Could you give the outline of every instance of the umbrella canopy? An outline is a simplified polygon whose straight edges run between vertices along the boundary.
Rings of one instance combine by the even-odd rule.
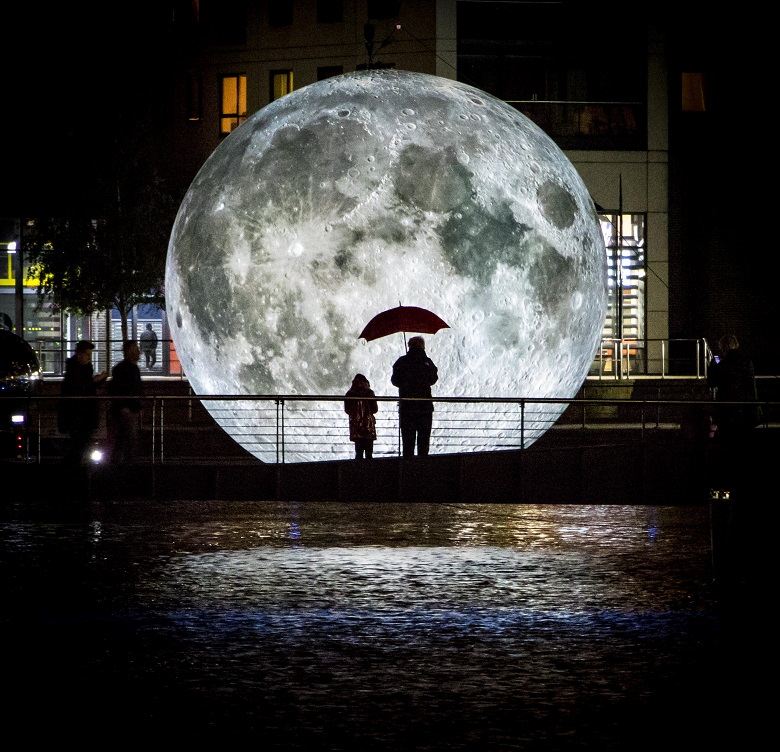
[[[420,307],[400,305],[394,308],[383,311],[372,318],[364,328],[359,337],[370,341],[396,333],[407,332],[434,334],[441,329],[450,327],[439,316],[428,310]]]

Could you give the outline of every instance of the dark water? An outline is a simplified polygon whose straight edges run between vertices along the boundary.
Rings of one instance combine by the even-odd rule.
[[[253,744],[256,749],[473,750],[619,750],[718,747],[727,740],[744,738],[750,724],[742,655],[713,583],[710,513],[707,507],[229,503],[135,503],[62,508],[4,507],[0,528],[4,588],[5,732],[13,739],[15,725],[25,739],[104,746],[122,743]]]

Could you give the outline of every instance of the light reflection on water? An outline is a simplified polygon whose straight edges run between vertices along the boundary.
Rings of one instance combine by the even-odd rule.
[[[230,503],[191,502],[159,505],[131,503],[90,507],[77,514],[8,514],[0,522],[11,626],[27,657],[17,679],[69,717],[88,702],[96,719],[139,733],[170,733],[175,739],[255,740],[272,749],[620,749],[641,747],[644,726],[680,730],[682,701],[715,711],[722,654],[718,610],[713,593],[708,509],[703,507]],[[87,683],[71,706],[73,674]]]

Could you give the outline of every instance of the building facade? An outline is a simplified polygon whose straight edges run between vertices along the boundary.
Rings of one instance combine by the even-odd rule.
[[[676,356],[689,374],[694,350],[688,346],[704,338],[713,341],[729,328],[758,349],[765,343],[761,323],[739,313],[740,288],[731,291],[733,316],[707,305],[699,280],[718,278],[709,247],[732,239],[713,240],[715,230],[695,231],[709,220],[717,226],[720,206],[701,197],[695,218],[678,208],[699,193],[712,194],[711,175],[691,154],[702,148],[701,132],[709,132],[713,73],[710,29],[644,4],[470,0],[355,0],[177,0],[160,4],[166,12],[145,19],[144,37],[135,41],[136,54],[149,53],[131,69],[134,77],[148,76],[147,87],[154,92],[155,126],[160,170],[179,198],[221,140],[253,113],[284,94],[332,75],[373,67],[389,67],[438,75],[474,85],[508,102],[540,125],[560,146],[579,172],[601,215],[610,271],[610,306],[600,367],[615,373],[674,373]],[[0,238],[0,309],[15,322],[23,313],[26,338],[41,330],[38,312],[8,299],[32,290],[15,280],[12,239]],[[168,339],[164,312],[159,313],[159,336]],[[711,281],[713,287],[728,287],[728,281]],[[0,215],[15,216],[0,204]],[[61,328],[60,338],[73,335]]]

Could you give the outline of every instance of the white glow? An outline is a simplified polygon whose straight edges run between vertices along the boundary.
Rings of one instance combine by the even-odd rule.
[[[343,395],[357,371],[365,374],[380,397],[398,395],[389,380],[394,360],[404,352],[402,334],[367,343],[357,338],[364,325],[379,311],[401,304],[429,308],[451,327],[427,338],[429,356],[438,364],[440,377],[433,394],[444,397],[573,398],[586,376],[599,345],[606,308],[606,254],[598,218],[588,191],[566,156],[536,125],[506,104],[476,89],[445,78],[385,69],[333,77],[292,92],[259,111],[223,141],[203,166],[182,202],[170,241],[166,272],[166,299],[175,347],[196,394]],[[337,403],[291,402],[285,405],[285,462],[345,458],[353,455],[344,415]],[[439,404],[434,426],[458,426],[454,442],[434,427],[430,451],[480,451],[520,446],[520,423],[502,406],[485,405],[465,416],[461,405]],[[276,410],[269,404],[205,402],[219,424],[260,460],[277,461]],[[557,420],[565,404],[527,407],[524,441],[527,447]],[[380,406],[385,431],[375,447],[375,457],[397,451],[391,416],[395,403]]]

